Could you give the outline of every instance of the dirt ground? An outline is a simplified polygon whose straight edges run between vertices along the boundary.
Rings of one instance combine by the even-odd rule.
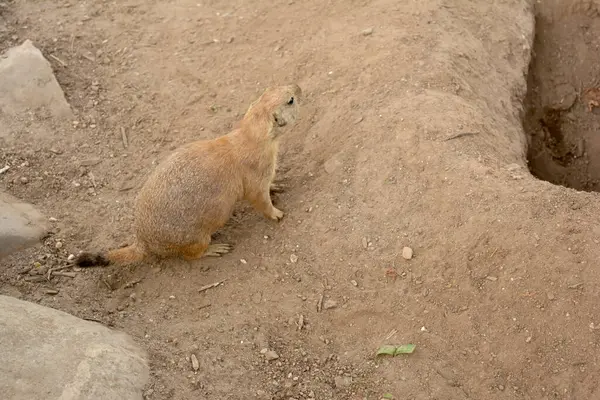
[[[1,142],[0,163],[14,166],[0,177],[0,188],[36,205],[55,221],[45,244],[1,261],[0,292],[60,309],[128,332],[150,353],[152,377],[144,396],[148,399],[380,399],[390,393],[394,399],[594,399],[600,396],[598,373],[600,275],[597,271],[600,201],[595,193],[577,191],[536,179],[528,172],[527,158],[538,177],[581,189],[597,189],[596,117],[579,94],[559,116],[573,136],[583,125],[583,149],[555,154],[556,141],[543,142],[545,107],[593,85],[598,76],[598,7],[595,1],[543,2],[535,11],[527,0],[470,1],[466,0],[227,1],[82,1],[16,0],[0,2],[0,41],[3,50],[30,37],[50,61],[77,118],[42,134],[36,130],[12,132]],[[48,282],[41,274],[81,250],[109,249],[131,241],[131,206],[140,185],[158,161],[181,144],[226,133],[266,85],[298,82],[306,95],[299,124],[283,139],[280,176],[289,188],[275,200],[287,216],[277,225],[242,204],[219,238],[235,245],[232,255],[191,263],[175,260],[126,268],[113,267],[73,271],[76,277],[55,277]],[[380,344],[416,343],[414,354],[390,358],[373,357]],[[526,78],[535,41],[534,77]],[[415,250],[411,261],[401,257],[405,245]],[[223,281],[222,285],[199,293],[201,286]],[[541,28],[534,41],[534,10]],[[280,358],[268,361],[264,349],[277,353]],[[194,371],[189,357],[196,355],[200,367]],[[316,310],[321,298],[328,308]]]

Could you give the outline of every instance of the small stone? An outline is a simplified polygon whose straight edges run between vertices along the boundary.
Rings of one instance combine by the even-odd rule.
[[[493,282],[497,281],[498,278],[494,276],[487,276],[486,279]]]
[[[271,350],[270,350],[265,353],[265,359],[268,361],[272,361],[278,359],[279,359],[279,356],[275,351]]]
[[[331,299],[328,299],[324,302],[323,307],[325,309],[331,309],[336,308],[338,304],[337,303],[336,301]]]
[[[59,291],[54,289],[49,289],[45,291],[46,294],[51,295],[55,295],[59,293]]]
[[[63,247],[63,243],[59,241],[58,240],[55,244],[55,248],[57,249],[61,249]]]
[[[264,349],[261,349],[260,353],[264,355],[265,354],[269,351],[268,350],[267,348],[262,348]]]
[[[246,265],[247,264],[247,260],[243,259],[240,259],[240,261],[241,263]]]
[[[502,384],[498,385],[498,388],[500,391],[504,391],[505,388],[504,385],[500,385]]]
[[[197,357],[193,354],[192,353],[190,357],[191,359],[192,367],[194,371],[198,371],[199,367],[199,363]]]
[[[532,337],[530,336],[526,338],[526,343],[530,343],[532,341]]]
[[[369,248],[368,247],[368,239],[365,237],[363,237],[362,240],[362,247],[365,249]]]
[[[356,287],[358,286],[358,284],[356,280],[351,280],[351,284]]]
[[[350,386],[352,383],[352,379],[351,377],[343,376],[336,376],[334,379],[335,387],[338,388],[342,388]]]
[[[553,300],[555,300],[555,295],[552,293],[547,293],[547,298],[552,301]]]
[[[58,221],[57,218],[51,217],[49,219],[50,222],[56,222]]]
[[[69,256],[67,258],[68,261],[73,261],[75,259],[75,255],[73,254],[69,254]]]
[[[364,29],[361,33],[363,36],[367,36],[371,35],[374,31],[374,30],[371,26],[371,28]]]
[[[402,251],[402,257],[407,260],[408,260],[412,259],[413,255],[413,251],[412,248],[408,247],[404,247]]]
[[[29,181],[30,180],[26,177],[22,177],[21,176],[20,181],[23,184],[27,184]]]
[[[290,254],[290,260],[292,263],[296,263],[298,260],[298,256],[296,254],[292,254],[291,256]]]
[[[359,117],[358,118],[354,120],[354,124],[358,124],[363,121],[364,118],[361,116]]]

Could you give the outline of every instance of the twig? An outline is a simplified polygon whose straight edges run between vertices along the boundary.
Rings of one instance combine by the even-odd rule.
[[[317,308],[317,312],[320,312],[322,309],[322,307],[324,295],[322,294],[321,293],[317,303],[316,308]]]
[[[203,305],[199,307],[198,306],[198,310],[210,307],[211,305],[211,303],[208,303]]]
[[[88,177],[89,177],[92,184],[95,190],[97,187],[97,186],[94,174],[91,172],[88,173]]]
[[[124,288],[130,288],[139,283],[143,280],[141,279],[138,279],[131,281],[125,284]]]
[[[78,275],[76,273],[64,272],[53,272],[52,275],[55,276],[60,276],[72,278],[74,278]]]
[[[49,56],[58,62],[64,67],[66,68],[67,66],[67,64],[63,61],[54,55],[50,54],[52,55]]]
[[[49,269],[48,272],[47,280],[50,280],[53,273],[59,271],[73,267],[73,265],[64,265],[66,266],[62,266]]]
[[[203,292],[209,289],[218,287],[219,286],[225,282],[225,280],[217,282],[207,285],[203,286],[197,291],[202,292]]]
[[[102,279],[102,281],[105,285],[110,291],[113,291],[113,289],[111,285],[104,279]]]
[[[88,317],[84,317],[81,319],[88,321],[96,322],[101,324],[105,325],[102,321],[94,318]]]
[[[74,48],[75,35],[73,33],[71,36],[70,51],[71,55],[72,55]]]
[[[299,318],[297,323],[298,330],[302,330],[303,329],[305,324],[304,321],[304,317],[301,313],[299,316]]]
[[[443,140],[446,141],[447,141],[463,137],[476,135],[480,132],[462,132],[449,137]]]
[[[128,139],[125,128],[123,127],[121,127],[121,134],[124,148],[128,148]]]
[[[39,275],[36,275],[32,276],[27,276],[23,278],[26,282],[35,283],[46,281],[46,277]]]
[[[4,167],[0,168],[0,174],[2,174],[9,170],[11,168],[9,167],[11,166],[7,165]]]

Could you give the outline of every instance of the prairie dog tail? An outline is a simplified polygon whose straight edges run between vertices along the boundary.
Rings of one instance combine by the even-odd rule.
[[[106,266],[110,264],[131,264],[142,260],[146,257],[146,253],[135,244],[122,248],[116,249],[103,253],[96,253],[84,252],[78,255],[75,260],[75,264],[80,267]]]

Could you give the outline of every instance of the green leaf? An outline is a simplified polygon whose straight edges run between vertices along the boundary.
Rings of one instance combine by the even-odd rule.
[[[411,354],[415,350],[416,346],[417,345],[411,344],[405,344],[397,347],[394,355],[401,354]]]
[[[377,355],[387,355],[394,356],[396,353],[396,348],[398,347],[391,345],[384,345],[379,348],[377,352]]]
[[[377,356],[384,355],[395,356],[399,354],[410,354],[414,352],[416,345],[412,344],[405,344],[401,345],[385,345],[380,347],[377,352]]]
[[[387,393],[382,395],[382,399],[388,399],[393,400],[394,398],[393,394]]]

